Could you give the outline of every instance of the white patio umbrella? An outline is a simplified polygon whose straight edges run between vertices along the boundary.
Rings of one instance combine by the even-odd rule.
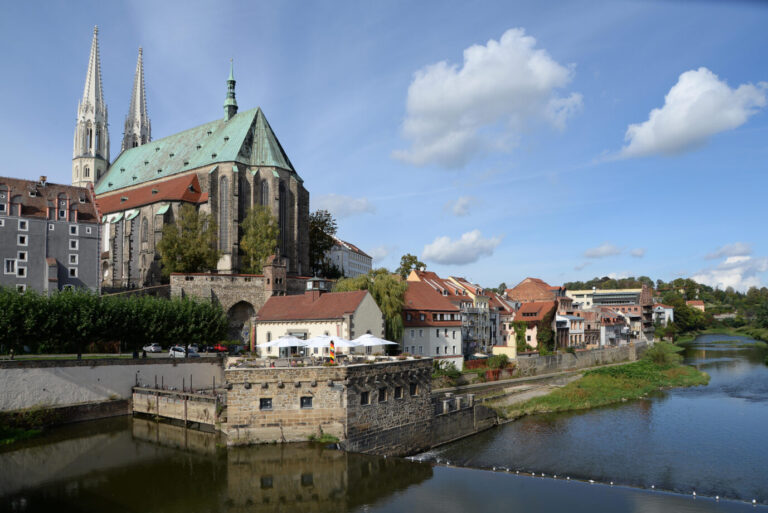
[[[307,347],[307,342],[294,336],[290,336],[281,337],[275,341],[277,343],[273,347],[283,348],[294,347]]]
[[[359,344],[359,345],[368,347],[371,346],[398,345],[398,343],[379,338],[371,334],[365,334],[352,341]]]
[[[360,345],[357,343],[338,336],[323,335],[319,335],[312,338],[307,341],[307,347],[312,348],[329,348],[331,341],[333,341],[336,349],[345,348],[353,348]]]

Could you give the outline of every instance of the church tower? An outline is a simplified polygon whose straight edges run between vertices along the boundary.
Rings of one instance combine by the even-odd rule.
[[[140,46],[139,51],[132,92],[128,115],[126,117],[121,151],[145,144],[151,140],[151,126],[147,111],[144,78],[142,50]]]
[[[72,185],[84,187],[89,184],[96,184],[98,180],[107,170],[109,163],[109,144],[107,108],[103,98],[98,40],[98,27],[94,27],[93,37],[83,95],[78,107],[77,123],[74,138],[72,174]]]
[[[227,82],[227,93],[224,105],[225,117],[227,121],[237,113],[238,109],[237,103],[235,97],[235,86],[236,82],[233,75],[233,63],[231,58],[230,65],[230,73]]]

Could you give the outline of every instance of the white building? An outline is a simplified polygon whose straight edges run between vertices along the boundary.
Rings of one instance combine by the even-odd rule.
[[[341,272],[344,277],[354,277],[365,274],[372,270],[372,257],[368,255],[353,244],[346,242],[334,237],[336,243],[331,249],[328,254],[328,258]]]
[[[654,322],[659,322],[662,326],[666,326],[670,322],[674,322],[674,308],[671,306],[663,304],[656,304],[653,308],[653,316]]]

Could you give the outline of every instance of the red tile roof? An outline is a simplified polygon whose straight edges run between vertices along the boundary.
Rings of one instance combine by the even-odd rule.
[[[360,249],[356,246],[350,243],[337,238],[338,237],[333,237],[336,242],[336,244],[346,248],[353,252],[369,258],[373,258],[372,257]]]
[[[257,316],[259,321],[269,321],[343,319],[344,315],[354,313],[369,291],[358,291],[325,293],[318,296],[310,292],[301,295],[277,296],[271,296],[259,311]]]
[[[196,173],[172,178],[168,180],[156,182],[130,190],[123,190],[119,192],[97,197],[97,203],[102,214],[106,214],[139,207],[159,202],[170,201],[179,201],[197,204],[208,202],[208,193],[202,193]]]
[[[523,303],[515,316],[515,321],[534,322],[543,320],[546,315],[556,307],[556,301],[541,301],[539,302],[531,302]]]
[[[704,306],[704,304],[703,300],[687,300],[686,303],[687,305],[696,306]]]
[[[7,205],[13,204],[17,202],[21,204],[21,216],[48,219],[48,208],[59,208],[57,201],[60,195],[70,201],[70,208],[76,209],[78,221],[90,223],[99,222],[91,192],[86,188],[52,183],[45,181],[43,176],[39,181],[0,177],[0,194],[7,195],[1,201]],[[7,210],[7,214],[17,215],[16,211]]]
[[[410,310],[435,311],[446,312],[458,312],[459,308],[453,303],[428,284],[422,281],[407,281],[408,287],[405,292],[403,310]]]
[[[555,298],[558,287],[552,287],[541,279],[528,277],[522,281],[512,289],[507,289],[506,294],[510,299],[523,302],[538,301],[547,301]]]
[[[674,307],[672,306],[660,303],[658,303],[652,306],[655,308],[656,307],[661,307],[667,309],[674,309]]]

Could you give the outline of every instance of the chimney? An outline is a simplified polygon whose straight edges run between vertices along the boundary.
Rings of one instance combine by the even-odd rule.
[[[47,181],[47,176],[40,176],[39,181],[39,183],[41,186],[45,186]]]

